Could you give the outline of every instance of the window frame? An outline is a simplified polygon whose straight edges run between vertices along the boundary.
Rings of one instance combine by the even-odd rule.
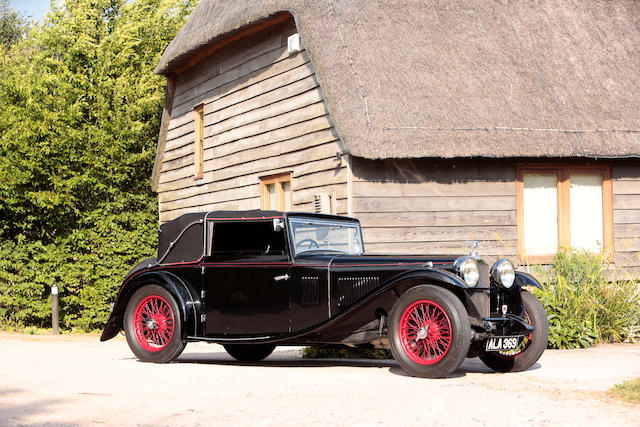
[[[612,175],[610,166],[556,165],[516,165],[516,205],[517,227],[517,250],[519,262],[545,264],[551,263],[556,254],[542,255],[527,255],[525,250],[524,231],[524,183],[523,179],[525,174],[553,174],[557,175],[558,237],[558,251],[571,247],[570,181],[570,175],[578,173],[587,174],[598,174],[602,176],[602,187],[603,249],[602,254],[611,259],[614,251]]]
[[[276,193],[276,209],[283,212],[293,210],[293,197],[292,172],[286,172],[273,175],[264,176],[259,178],[260,182],[260,190],[261,210],[270,210],[270,195],[267,189],[268,185],[273,184],[275,185]],[[288,182],[291,196],[291,206],[285,206],[285,201],[283,183]]]
[[[198,104],[193,108],[194,114],[194,179],[199,179],[203,178],[204,172],[204,104]]]

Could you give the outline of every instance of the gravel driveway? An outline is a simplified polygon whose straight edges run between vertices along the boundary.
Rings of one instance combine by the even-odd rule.
[[[316,423],[326,425],[466,425],[470,423],[492,425],[640,425],[640,406],[608,399],[603,391],[622,380],[640,376],[640,345],[602,345],[588,350],[546,351],[539,362],[527,372],[511,374],[493,374],[476,359],[468,359],[450,378],[435,380],[406,377],[394,361],[321,361],[300,359],[298,350],[280,348],[261,364],[241,364],[233,361],[220,346],[201,343],[190,344],[176,363],[161,365],[142,363],[135,360],[122,336],[103,344],[94,336],[29,337],[0,333],[0,425],[250,425],[296,425]]]

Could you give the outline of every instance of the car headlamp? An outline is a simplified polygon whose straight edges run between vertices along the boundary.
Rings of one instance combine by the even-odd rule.
[[[463,257],[456,260],[454,264],[454,270],[465,282],[469,287],[473,287],[478,283],[479,277],[479,270],[477,261],[471,257]]]
[[[505,288],[510,288],[513,284],[515,280],[515,269],[513,263],[507,259],[505,258],[499,260],[492,266],[491,271],[491,277],[499,284]]]

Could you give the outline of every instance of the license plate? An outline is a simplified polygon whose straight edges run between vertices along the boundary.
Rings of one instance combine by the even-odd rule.
[[[497,336],[495,337],[491,337],[487,339],[485,350],[488,351],[506,351],[515,350],[518,346],[523,336]]]

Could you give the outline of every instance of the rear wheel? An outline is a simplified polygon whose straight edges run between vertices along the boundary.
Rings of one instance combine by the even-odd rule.
[[[275,345],[269,344],[248,344],[244,345],[240,344],[229,344],[224,346],[225,350],[235,359],[242,362],[261,361],[270,355],[275,348]]]
[[[390,322],[391,350],[394,358],[403,369],[413,376],[435,378],[446,376],[459,367],[468,351],[470,344],[470,325],[468,315],[460,300],[451,292],[445,289],[430,285],[424,285],[411,288],[400,297],[393,307]]]
[[[543,306],[537,298],[527,291],[522,291],[521,295],[527,320],[534,328],[533,332],[524,338],[516,350],[509,352],[482,352],[479,357],[485,365],[497,372],[514,372],[523,371],[529,368],[539,359],[546,348],[548,343],[549,327],[547,316]]]
[[[182,339],[182,324],[177,303],[174,297],[163,287],[156,285],[149,285],[143,287],[134,293],[127,305],[124,319],[126,339],[132,351],[141,361],[163,363],[173,360],[180,355],[186,344]]]

